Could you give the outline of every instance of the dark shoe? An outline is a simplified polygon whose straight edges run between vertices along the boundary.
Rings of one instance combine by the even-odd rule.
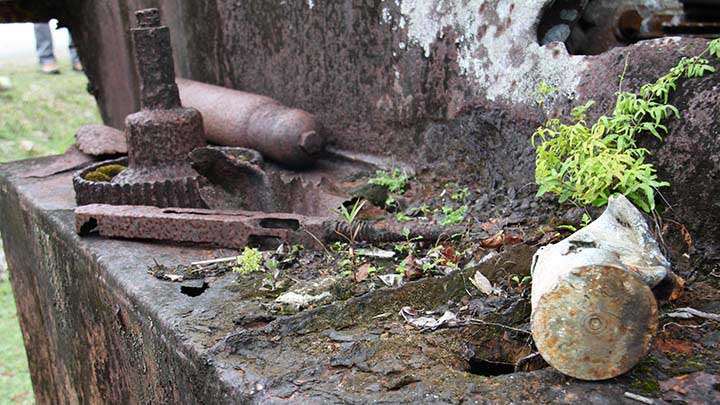
[[[61,72],[60,71],[56,62],[49,62],[41,65],[41,72],[45,74],[58,74]]]

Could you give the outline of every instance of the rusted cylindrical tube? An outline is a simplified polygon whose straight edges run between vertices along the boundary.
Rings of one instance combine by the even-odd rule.
[[[654,239],[641,213],[623,196],[611,197],[606,212],[592,223],[559,243],[541,248],[535,255],[532,271],[532,314],[531,327],[534,339],[540,353],[548,363],[566,375],[585,380],[602,380],[615,377],[628,371],[647,354],[658,323],[657,302],[651,289],[672,275],[670,265]]]
[[[198,109],[203,116],[207,140],[215,144],[248,148],[256,150],[268,159],[284,165],[299,168],[311,165],[324,148],[324,140],[315,117],[306,111],[287,107],[268,97],[184,79],[177,79],[180,95],[183,105]]]

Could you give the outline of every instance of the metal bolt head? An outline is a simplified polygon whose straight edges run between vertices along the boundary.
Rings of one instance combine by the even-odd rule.
[[[138,27],[142,28],[159,27],[161,24],[160,11],[156,8],[149,8],[147,9],[139,10],[135,12],[135,15],[138,23]]]

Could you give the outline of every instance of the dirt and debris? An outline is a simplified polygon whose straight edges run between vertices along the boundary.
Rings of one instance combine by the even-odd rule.
[[[720,390],[718,390],[720,382],[720,376],[703,372],[697,372],[691,374],[680,376],[660,382],[660,388],[662,391],[662,399],[666,401],[690,404],[701,404],[720,403]]]

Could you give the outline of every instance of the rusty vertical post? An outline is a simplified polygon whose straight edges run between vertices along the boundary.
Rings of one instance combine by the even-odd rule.
[[[161,24],[159,10],[154,8],[136,11],[138,27],[131,29],[135,55],[136,65],[139,80],[142,109],[172,109],[181,107],[178,89],[175,82],[174,67],[169,29]]]

